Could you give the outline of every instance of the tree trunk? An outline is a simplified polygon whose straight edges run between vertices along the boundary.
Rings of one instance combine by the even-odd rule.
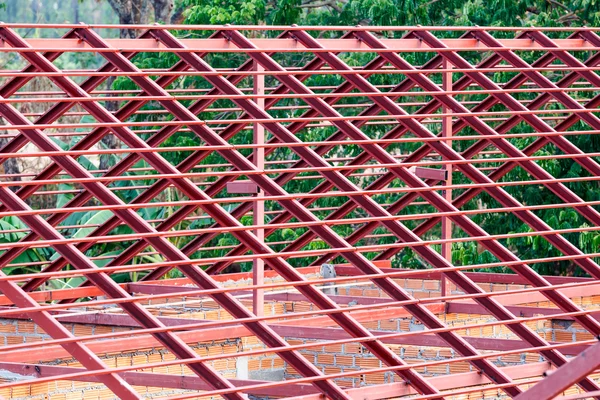
[[[20,169],[16,158],[13,157],[6,159],[2,165],[5,174],[12,175],[16,175],[9,180],[17,182],[22,180],[20,176]],[[10,141],[8,138],[0,138],[0,149],[3,149]],[[14,191],[18,190],[18,186],[11,186],[10,189]],[[2,130],[0,133],[1,135],[5,135],[8,131]]]
[[[73,22],[76,23],[80,22],[79,19],[79,0],[72,0],[72,6],[74,15]]]

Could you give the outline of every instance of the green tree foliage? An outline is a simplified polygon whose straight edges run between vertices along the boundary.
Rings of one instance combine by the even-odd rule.
[[[454,26],[470,25],[493,26],[577,26],[585,25],[596,26],[600,23],[600,9],[597,0],[527,0],[523,1],[499,0],[296,0],[180,0],[179,9],[183,10],[184,22],[192,24],[267,24],[286,25],[290,24],[317,25],[387,25],[406,26],[417,25]]]

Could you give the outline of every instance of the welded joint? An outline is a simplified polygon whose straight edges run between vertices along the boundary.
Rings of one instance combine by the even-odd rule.
[[[255,183],[251,181],[247,180],[237,180],[239,181],[227,182],[226,189],[229,194],[256,194],[260,193],[260,187]]]
[[[429,168],[423,167],[413,166],[408,168],[409,172],[415,175],[416,177],[424,179],[432,179],[440,181],[446,181],[448,178],[448,170],[442,169]]]

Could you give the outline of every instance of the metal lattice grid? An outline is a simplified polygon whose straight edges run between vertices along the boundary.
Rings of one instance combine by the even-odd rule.
[[[513,398],[549,398],[572,391],[600,397],[596,372],[600,328],[594,308],[600,274],[597,252],[585,252],[573,238],[599,230],[600,214],[584,183],[593,185],[600,173],[597,153],[580,149],[581,136],[593,141],[600,128],[598,58],[600,39],[595,29],[426,28],[137,26],[139,39],[108,39],[120,26],[59,25],[39,27],[65,36],[54,39],[22,39],[15,25],[0,25],[1,53],[19,56],[23,70],[1,72],[0,111],[6,126],[2,159],[41,160],[43,168],[18,175],[4,174],[0,187],[1,216],[19,226],[1,230],[14,239],[0,244],[3,338],[0,362],[7,374],[0,388],[16,399],[15,390],[45,383],[97,382],[97,397],[137,398],[258,397],[355,398],[452,398],[490,391]],[[312,347],[340,346],[332,362],[347,356],[350,343],[361,351],[344,370],[321,362]],[[521,238],[547,243],[549,257],[528,259],[512,249],[510,241]],[[281,366],[287,372],[267,379],[249,379],[250,358],[267,354],[270,367]],[[541,276],[532,266],[569,261],[587,278]],[[485,262],[453,264],[453,249],[472,244],[488,256]],[[451,356],[416,362],[397,344],[446,350]],[[526,231],[487,232],[484,226],[486,214],[526,225]],[[584,219],[585,227],[555,227],[543,218],[545,209]],[[110,365],[110,353],[137,345],[144,361]],[[239,338],[236,352],[202,353],[200,343]],[[558,178],[547,168],[554,160],[570,160],[580,174]],[[95,70],[58,68],[84,56],[104,62]],[[240,265],[253,273],[221,280],[219,273]],[[42,249],[50,256],[44,261],[23,261],[23,254]],[[161,59],[166,68],[143,69],[148,56]],[[540,191],[539,203],[523,203],[523,192]],[[125,273],[141,277],[138,282],[118,283],[117,275]],[[507,367],[501,359],[516,354],[524,363]],[[160,359],[152,360],[146,348],[159,348]],[[117,244],[118,251],[101,255],[100,249]],[[421,269],[405,269],[410,259],[420,262]],[[200,318],[188,315],[189,307],[206,313]],[[105,86],[115,76],[123,88]],[[158,305],[169,301],[171,318]],[[74,223],[84,213],[98,217]],[[24,318],[33,320],[32,328],[18,323]],[[96,333],[96,327],[112,327],[109,333]],[[108,149],[101,143],[109,139],[118,146]],[[368,377],[384,373],[383,383]],[[464,314],[482,318],[453,320]],[[55,286],[76,281],[76,288]],[[225,61],[240,66],[220,68]],[[452,365],[468,366],[457,373]]]

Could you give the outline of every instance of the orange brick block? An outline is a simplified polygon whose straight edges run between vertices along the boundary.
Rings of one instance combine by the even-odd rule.
[[[32,322],[24,321],[19,320],[17,323],[17,329],[19,333],[35,333],[35,329],[36,325]]]
[[[554,334],[555,337],[555,341],[560,342],[572,342],[573,340],[573,332],[557,331],[555,331]]]
[[[381,365],[381,361],[378,359],[374,357],[365,357],[358,359],[358,366],[362,369],[368,369],[379,368]]]
[[[324,369],[324,373],[327,374],[338,374],[342,372],[342,369],[338,367],[336,367],[326,366]]]
[[[385,374],[381,373],[373,373],[371,374],[367,374],[363,375],[363,377],[362,381],[368,385],[377,384],[381,384],[385,383]]]
[[[456,373],[469,372],[470,370],[470,364],[466,362],[456,362],[454,363],[450,363],[449,366],[450,373]]]
[[[333,365],[334,363],[334,355],[330,354],[318,354],[317,357],[317,363],[323,365]]]
[[[354,358],[353,356],[341,355],[336,355],[335,358],[335,365],[340,366],[346,367],[350,367],[354,365]]]
[[[386,330],[396,330],[398,326],[398,320],[381,320],[379,324],[379,329]]]
[[[30,396],[31,394],[30,387],[28,386],[16,386],[11,389],[11,398],[22,397]]]
[[[426,280],[428,281],[424,281],[423,286],[424,289],[427,290],[439,290],[440,288],[440,282],[438,281]]]
[[[9,345],[25,343],[25,338],[22,336],[10,336],[6,338],[8,346]]]
[[[324,346],[324,351],[328,353],[340,353],[343,351],[342,346],[341,344],[336,344],[334,345],[330,345]]]
[[[0,324],[0,333],[15,333],[16,331],[16,325],[12,323],[8,323],[6,324]]]
[[[350,354],[358,354],[362,353],[362,345],[361,345],[357,343],[348,343],[343,345],[343,352],[341,353]]]
[[[273,360],[273,369],[280,369],[284,367],[285,363],[285,362],[282,358],[278,357],[275,357]]]
[[[94,330],[94,326],[90,325],[84,325],[78,324],[74,326],[74,334],[77,336],[89,336],[93,334]]]

